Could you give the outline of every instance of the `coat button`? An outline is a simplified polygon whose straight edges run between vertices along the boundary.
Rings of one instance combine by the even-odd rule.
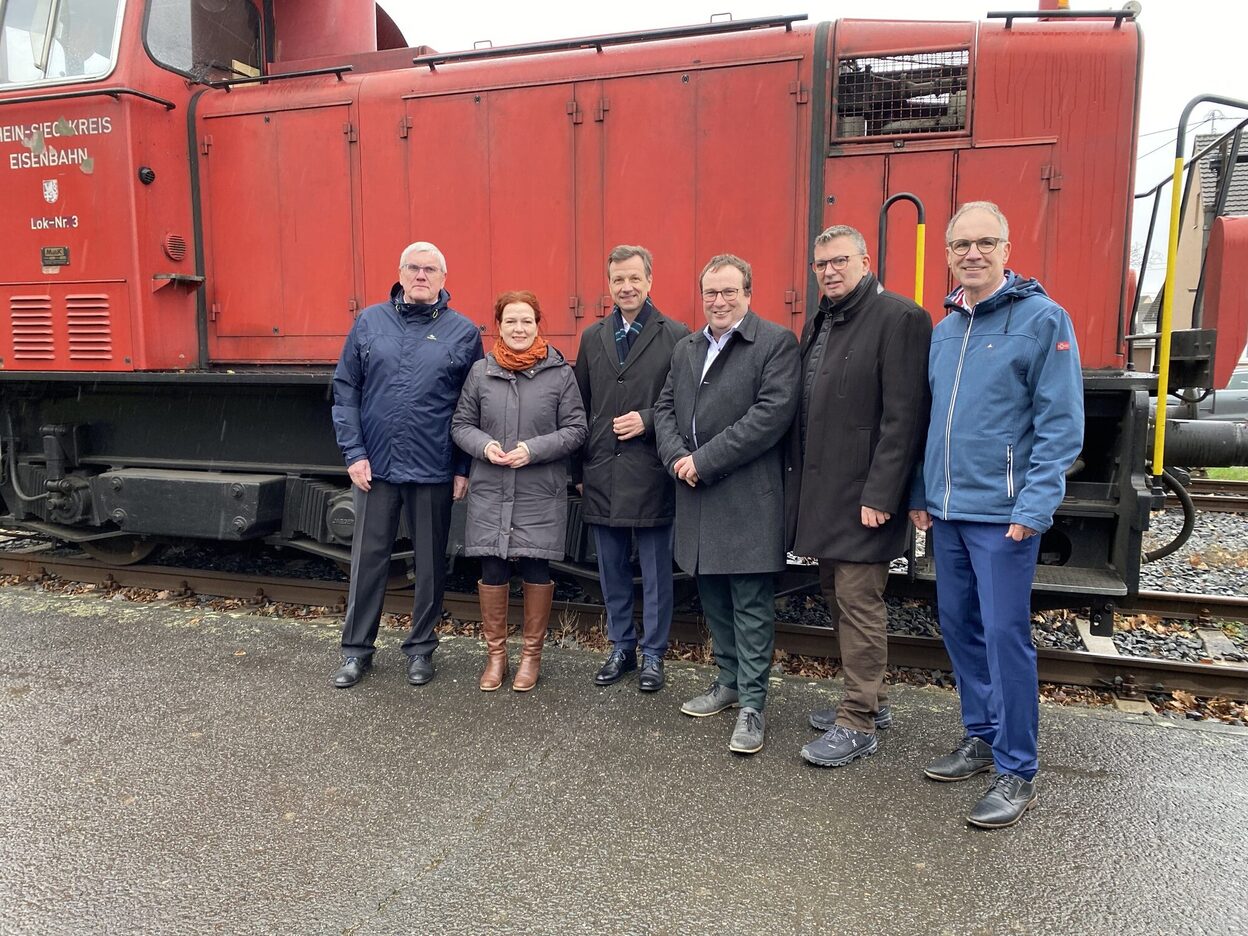
[[[617,376],[617,383],[622,383],[624,382],[624,378],[623,376],[619,376],[618,378]]]

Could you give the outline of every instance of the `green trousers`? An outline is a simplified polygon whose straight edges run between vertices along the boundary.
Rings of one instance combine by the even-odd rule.
[[[774,619],[774,576],[771,572],[749,574],[697,575],[700,602],[712,637],[714,655],[720,671],[718,682],[725,687],[738,690],[740,706],[762,710],[765,704],[775,636]]]

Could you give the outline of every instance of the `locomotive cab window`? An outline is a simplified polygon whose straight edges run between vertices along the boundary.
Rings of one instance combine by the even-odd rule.
[[[118,0],[4,0],[0,5],[3,26],[0,30],[0,86],[61,82],[104,77],[111,72],[116,56],[122,7]]]
[[[838,65],[834,96],[836,111],[834,138],[842,140],[901,135],[967,132],[968,127],[967,106],[969,52],[964,50],[906,53],[840,59]]]
[[[259,12],[249,0],[150,0],[145,27],[145,39],[149,54],[160,65],[199,81],[216,81],[260,75],[262,66],[261,21]]]

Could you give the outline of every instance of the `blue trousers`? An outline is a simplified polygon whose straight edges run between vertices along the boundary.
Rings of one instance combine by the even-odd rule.
[[[1032,779],[1038,768],[1038,736],[1039,720],[1037,658],[1031,635],[1030,598],[1040,539],[1037,535],[1017,543],[1006,536],[1007,524],[933,520],[933,545],[936,568],[938,614],[942,635],[953,665],[966,733],[991,745],[997,771]]]
[[[662,658],[668,647],[673,608],[672,571],[672,525],[645,528],[615,527],[593,524],[599,571],[607,613],[609,638],[617,649],[634,652],[639,643],[633,615],[634,603],[633,573],[630,558],[633,536],[636,535],[643,585],[643,632],[639,645],[643,654]]]

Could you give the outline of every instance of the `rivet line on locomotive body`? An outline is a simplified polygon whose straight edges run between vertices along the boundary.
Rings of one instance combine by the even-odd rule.
[[[958,202],[991,198],[1015,221],[1012,266],[1039,279],[1072,313],[1086,370],[1087,436],[1061,512],[1044,542],[1035,603],[1107,605],[1137,590],[1142,535],[1156,497],[1147,484],[1148,399],[1156,377],[1127,369],[1130,226],[1142,35],[1130,14],[936,23],[775,18],[446,55],[408,44],[382,10],[359,0],[126,0],[115,3],[64,1],[18,22],[22,4],[6,5],[0,77],[0,196],[6,248],[0,255],[0,416],[5,522],[51,533],[119,563],[139,560],[162,538],[262,539],[345,560],[354,523],[349,488],[330,422],[329,375],[356,312],[389,292],[399,250],[414,239],[436,242],[447,255],[453,304],[489,328],[492,296],[506,288],[532,288],[548,308],[546,336],[567,354],[582,329],[611,309],[601,262],[614,243],[645,243],[656,256],[656,292],[666,312],[697,325],[696,273],[706,256],[728,249],[754,264],[756,312],[797,331],[819,297],[807,254],[815,233],[836,222],[871,231],[888,196],[907,191],[927,209],[925,267],[912,230],[895,221],[882,246],[894,289],[916,278],[935,317],[950,281],[939,257],[945,225]],[[1233,336],[1196,355],[1218,380],[1243,342],[1243,308],[1229,301],[1213,320]],[[575,521],[569,536],[569,559],[587,560],[588,539]]]

